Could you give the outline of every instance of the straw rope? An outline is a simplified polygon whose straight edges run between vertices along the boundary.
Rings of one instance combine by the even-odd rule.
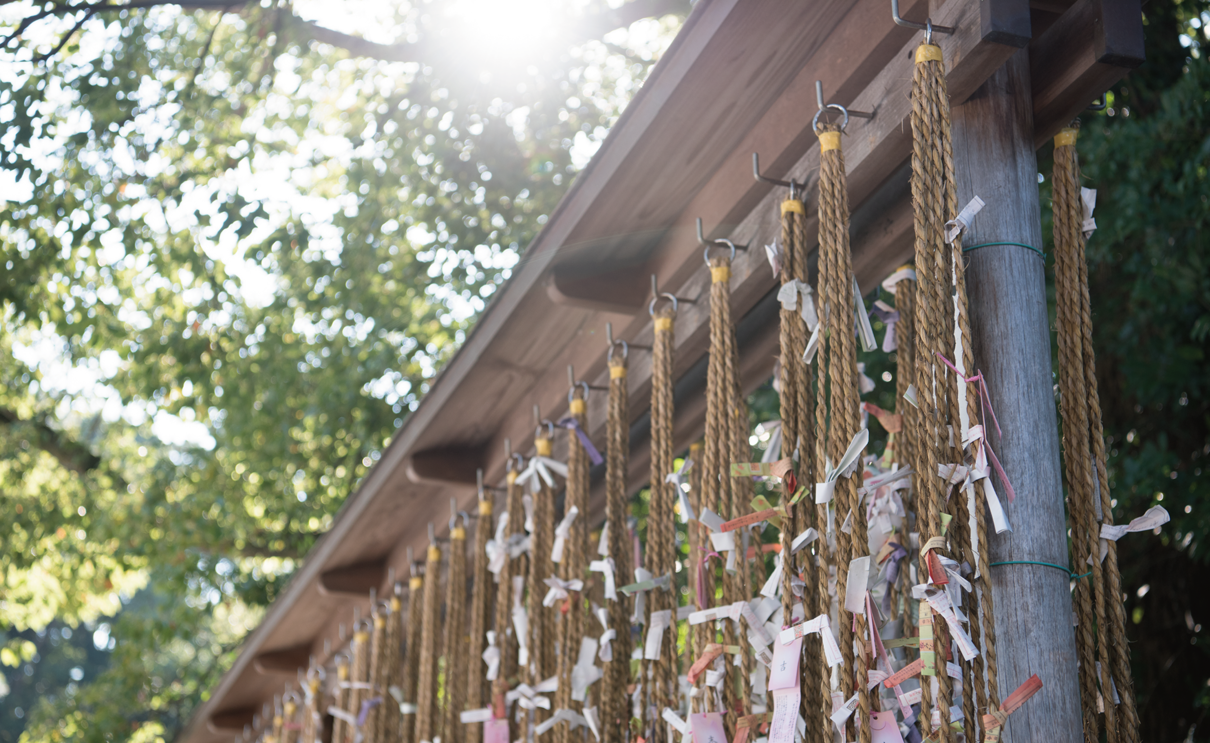
[[[391,688],[401,688],[402,670],[401,642],[404,630],[402,611],[402,583],[395,583],[394,592],[388,604],[387,630],[384,644],[385,660],[385,669],[381,680],[380,691],[383,697],[383,710],[379,717],[378,740],[382,743],[397,743],[399,739],[400,723],[400,710],[398,702],[391,692]]]
[[[554,531],[553,498],[551,487],[539,477],[540,487],[533,497],[533,511],[534,531],[532,535],[527,593],[527,611],[529,619],[530,639],[528,645],[530,657],[527,679],[531,686],[548,678],[556,673],[554,611],[543,606],[544,580],[554,574],[554,564],[550,559]],[[541,456],[551,456],[551,441],[543,431],[535,440],[536,453]],[[539,708],[534,711],[535,725],[545,721],[550,715],[550,711]]]
[[[306,678],[307,690],[305,708],[303,712],[302,727],[299,739],[301,743],[317,743],[322,736],[322,714],[320,710],[321,692],[321,680],[318,674]]]
[[[895,462],[902,465],[915,462],[916,448],[914,435],[919,425],[915,420],[916,409],[904,399],[908,389],[915,381],[914,365],[915,359],[915,305],[916,283],[914,279],[904,278],[895,284],[895,303],[899,318],[896,327],[897,350],[896,355],[897,372],[896,377],[896,411],[901,417],[901,430],[894,435],[895,447]],[[910,593],[910,571],[905,563],[900,570],[897,585],[892,587],[892,619],[900,615],[902,599],[902,636],[910,636],[913,631],[912,614],[908,597]],[[912,488],[901,491],[905,509],[909,511],[915,511]]]
[[[467,653],[467,689],[465,701],[466,709],[479,709],[490,697],[490,686],[485,677],[486,668],[482,660],[482,654],[486,648],[486,631],[492,616],[491,602],[493,589],[488,563],[487,546],[493,530],[491,498],[482,496],[478,502],[478,519],[476,525],[472,572],[472,601],[470,609],[469,624],[470,641]],[[464,731],[465,743],[481,743],[482,729],[481,725],[468,725]]]
[[[439,730],[438,679],[438,638],[440,630],[440,582],[441,550],[435,545],[430,545],[427,552],[423,598],[422,627],[419,648],[419,661],[417,681],[417,708],[414,739],[419,743],[429,743]]]
[[[860,425],[856,342],[853,330],[854,293],[849,238],[849,213],[845,170],[839,126],[823,124],[817,132],[821,143],[819,187],[820,290],[827,307],[826,318],[830,348],[827,361],[831,388],[831,419],[827,435],[833,462],[839,462]],[[840,621],[841,646],[846,662],[841,676],[845,697],[856,689],[859,701],[853,724],[859,743],[870,743],[872,736],[870,726],[871,696],[866,683],[870,661],[865,614],[856,614],[856,633],[849,621]],[[842,525],[837,531],[837,594],[847,583],[848,561],[868,554],[866,516],[857,494],[857,486],[862,480],[862,469],[860,463],[852,476],[838,481],[835,491],[837,521]],[[851,519],[851,533],[846,533],[843,526],[844,519]]]
[[[1056,137],[1053,180],[1056,296],[1065,475],[1068,485],[1074,564],[1081,569],[1091,560],[1091,581],[1076,581],[1078,623],[1077,632],[1086,741],[1096,736],[1096,685],[1099,680],[1108,743],[1138,740],[1138,723],[1129,666],[1115,541],[1107,540],[1109,549],[1104,563],[1100,562],[1100,524],[1113,524],[1091,334],[1092,319],[1088,292],[1078,160],[1075,145],[1077,130],[1073,125]],[[1089,648],[1095,644],[1101,677],[1089,660]],[[1120,709],[1113,702],[1114,683],[1122,701]]]
[[[372,689],[366,691],[363,701],[378,697],[381,701],[368,710],[363,727],[364,743],[382,743],[381,732],[381,715],[383,704],[389,697],[386,687],[386,674],[389,661],[386,656],[388,644],[386,638],[389,615],[378,607],[373,607],[372,625],[373,629],[370,642],[368,682],[372,685]]]
[[[916,451],[914,483],[921,544],[944,534],[942,529],[945,493],[937,472],[939,452],[948,451],[946,370],[936,360],[934,353],[952,354],[952,335],[946,338],[946,329],[952,328],[952,254],[944,243],[944,226],[948,218],[957,213],[945,72],[939,48],[926,43],[918,47],[913,83],[911,124],[913,132],[912,187],[914,210],[917,284],[915,325],[916,387],[920,408],[912,446]],[[928,603],[921,602],[919,611],[931,614],[918,620],[932,625],[935,633],[938,698],[932,701],[929,684],[923,684],[923,709],[930,710],[935,706],[942,711],[942,723],[937,730],[939,740],[948,743],[953,739],[947,720],[952,697],[952,681],[944,669],[947,647],[944,621],[933,621]],[[922,733],[929,734],[929,714],[921,714]],[[928,569],[926,553],[920,554],[922,580]]]
[[[587,453],[578,435],[573,430],[568,437],[568,476],[565,489],[564,514],[576,507],[580,513],[570,527],[559,569],[559,577],[564,580],[583,579],[587,568],[585,552],[587,539],[585,525],[587,517],[587,493],[589,486],[589,462]],[[585,601],[579,593],[571,592],[557,630],[558,642],[557,672],[560,683],[555,695],[555,709],[574,709],[577,704],[572,701],[572,672],[578,658],[585,627]],[[586,405],[583,386],[577,384],[572,391],[570,413],[582,430],[587,428]],[[556,743],[567,743],[570,731],[569,723],[559,722],[554,729]]]
[[[405,629],[406,636],[401,686],[404,702],[415,706],[418,702],[418,686],[420,662],[420,651],[423,620],[424,577],[416,572],[416,564],[412,563],[413,575],[409,579],[408,612]],[[415,737],[416,713],[401,715],[401,743],[418,743]]]
[[[606,439],[606,472],[605,476],[607,545],[608,555],[614,561],[615,583],[622,585],[632,574],[627,525],[626,483],[629,455],[629,415],[626,358],[616,354],[609,362],[610,384],[607,408]],[[600,713],[602,743],[625,743],[629,713],[627,688],[629,683],[629,663],[632,645],[629,619],[631,608],[631,600],[619,591],[616,600],[607,603],[609,628],[616,632],[612,643],[612,660],[604,663],[600,695]]]
[[[350,651],[352,657],[350,677],[355,686],[352,690],[345,710],[355,717],[359,715],[362,706],[372,695],[371,689],[364,688],[370,684],[373,656],[372,634],[369,629],[355,629]],[[359,731],[354,726],[345,725],[345,740],[350,741],[355,740]]]
[[[674,486],[666,481],[666,476],[674,471],[673,444],[673,407],[672,384],[674,326],[675,315],[669,306],[656,313],[653,348],[651,406],[651,457],[649,491],[649,510],[647,524],[648,546],[646,561],[652,576],[674,575],[675,529],[673,507],[675,501]],[[667,590],[657,589],[648,592],[646,599],[647,627],[651,626],[651,616],[654,612],[672,610],[674,618],[669,627],[665,630],[658,660],[644,663],[650,671],[648,699],[657,719],[651,721],[652,743],[666,743],[667,726],[657,720],[664,707],[678,708],[677,624],[675,620],[676,602],[674,587],[671,583]]]
[[[460,714],[465,708],[468,682],[467,673],[466,608],[467,590],[466,559],[466,536],[464,527],[455,526],[450,532],[449,565],[445,619],[444,679],[445,701],[442,743],[462,743],[465,727],[460,720]]]
[[[494,624],[497,646],[500,651],[500,666],[491,690],[491,702],[503,706],[503,700],[512,682],[519,679],[518,670],[518,659],[519,645],[513,629],[511,612],[514,600],[512,593],[513,576],[528,574],[528,556],[523,554],[514,559],[506,559],[505,564],[498,577]],[[506,476],[506,514],[508,518],[508,538],[524,535],[524,513],[522,487],[516,483],[517,473],[510,462],[510,468]],[[516,732],[510,718],[510,737]]]
[[[282,730],[280,740],[284,743],[295,743],[299,735],[301,727],[296,721],[299,711],[297,703],[291,699],[286,699],[283,703],[283,710],[284,722],[288,724]]]
[[[348,685],[350,678],[349,658],[345,655],[339,655],[336,660],[337,684],[333,694],[336,708],[347,711],[352,692]],[[349,724],[339,717],[334,717],[331,743],[344,743],[347,737],[346,732]]]

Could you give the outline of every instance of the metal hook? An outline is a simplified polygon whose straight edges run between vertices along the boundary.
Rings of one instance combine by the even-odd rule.
[[[925,24],[906,20],[901,17],[899,7],[899,0],[891,0],[892,14],[893,20],[897,25],[918,30],[926,31],[926,43],[931,43],[931,36],[933,31],[948,34],[953,34],[956,29],[952,27],[933,25],[930,18]]]
[[[553,440],[555,427],[553,422],[548,419],[541,418],[538,404],[533,404],[533,411],[536,429],[535,432],[535,438],[541,437],[541,430],[544,424],[547,428],[548,438]]]
[[[730,260],[734,260],[737,250],[748,250],[746,245],[738,246],[730,240],[725,238],[720,238],[709,241],[705,240],[702,224],[702,220],[699,216],[696,221],[696,228],[698,243],[706,247],[703,254],[705,262],[709,267],[709,251],[711,247],[729,247],[731,252],[730,255]]]
[[[450,499],[450,504],[451,516],[449,522],[449,529],[452,533],[456,527],[457,515],[458,515],[457,502],[456,498],[452,497]]]
[[[1087,110],[1092,111],[1104,111],[1107,107],[1107,96],[1105,92],[1102,92],[1100,96],[1087,107]]]
[[[837,104],[825,104],[823,94],[822,81],[816,80],[815,84],[817,103],[817,112],[813,119],[813,129],[817,129],[819,117],[828,109],[839,110],[844,116],[843,122],[841,126],[842,133],[846,130],[850,116],[858,118],[869,119],[874,118],[874,113],[870,112],[852,111],[841,105]]]
[[[602,387],[589,384],[583,381],[576,381],[574,371],[574,366],[568,363],[568,377],[570,388],[568,394],[568,399],[569,405],[574,398],[574,391],[577,386],[582,387],[584,398],[586,401],[590,390],[608,391],[608,387]]]
[[[484,477],[482,468],[477,468],[477,494],[479,501],[483,501],[485,499],[484,492]]]
[[[437,540],[436,541],[435,530],[434,525],[430,522],[428,525],[428,534],[430,545],[435,545]]]
[[[790,188],[790,199],[794,200],[800,198],[805,191],[805,184],[801,184],[793,179],[786,181],[775,179],[760,174],[759,157],[758,153],[753,152],[752,158],[753,166],[753,174],[756,181],[778,186]]]
[[[668,292],[659,292],[658,283],[656,274],[651,274],[652,301],[649,304],[649,315],[654,316],[654,309],[657,302],[661,297],[665,298],[671,301],[673,306],[673,313],[677,312],[680,303],[684,303],[694,305],[697,301],[678,297]],[[701,238],[701,221],[699,218],[698,223],[698,231],[699,241]],[[651,350],[651,346],[633,346],[633,347],[647,350]]]

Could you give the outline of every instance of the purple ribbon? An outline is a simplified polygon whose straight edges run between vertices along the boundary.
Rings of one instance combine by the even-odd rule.
[[[557,425],[566,429],[572,430],[576,433],[588,456],[593,465],[600,465],[604,460],[576,419],[572,417],[568,417],[560,420]]]
[[[357,727],[363,727],[369,712],[375,707],[383,703],[383,698],[380,696],[363,701],[357,719]]]

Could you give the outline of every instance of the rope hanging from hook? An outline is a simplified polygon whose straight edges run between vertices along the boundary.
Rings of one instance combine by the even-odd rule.
[[[402,656],[400,650],[404,630],[402,614],[402,583],[396,583],[387,607],[387,626],[383,651],[385,667],[380,680],[379,692],[383,698],[383,706],[378,718],[377,739],[382,743],[397,743],[399,738],[400,720],[400,707],[396,694],[401,690],[402,668]]]
[[[364,691],[363,704],[368,707],[363,727],[363,735],[366,743],[383,743],[380,733],[383,702],[388,698],[385,679],[388,662],[386,655],[387,645],[387,629],[389,616],[382,607],[372,605],[372,631],[369,647],[369,668],[367,680],[371,688]],[[362,710],[359,706],[357,714]]]
[[[558,576],[562,581],[583,580],[587,567],[585,556],[587,494],[589,486],[589,462],[586,449],[574,429],[568,437],[568,476],[565,487],[564,510],[565,518],[574,508],[578,514],[567,528],[561,560],[558,564]],[[555,605],[560,615],[557,628],[558,646],[557,671],[559,686],[555,693],[555,709],[568,709],[574,711],[581,704],[572,700],[573,688],[573,670],[578,660],[584,633],[584,601],[579,591],[569,590],[568,597],[562,605]],[[585,388],[577,383],[572,389],[569,404],[569,413],[580,432],[587,429]],[[556,743],[568,743],[571,728],[568,722],[562,720],[554,727]]]
[[[674,484],[667,481],[667,476],[674,472],[673,445],[673,401],[672,382],[674,327],[676,313],[674,307],[663,307],[653,315],[654,337],[652,363],[651,422],[651,453],[646,564],[653,577],[674,576],[675,529],[673,507],[675,501]],[[653,589],[645,595],[647,634],[652,633],[653,617],[662,612],[670,612],[671,616],[660,642],[658,658],[644,663],[643,682],[647,690],[651,743],[667,743],[667,726],[659,720],[664,708],[679,709],[679,697],[675,593],[671,580],[666,587]]]
[[[554,564],[550,558],[554,535],[553,495],[551,486],[541,477],[537,477],[538,489],[533,495],[533,520],[534,528],[531,538],[529,572],[527,584],[527,611],[529,619],[529,662],[527,682],[532,686],[556,674],[554,611],[543,606],[546,579],[554,574]],[[552,444],[548,427],[542,427],[535,439],[535,454],[541,457],[551,457]],[[539,708],[533,711],[535,725],[542,723],[551,715],[549,710]]]
[[[606,495],[606,559],[611,561],[615,584],[627,581],[632,574],[628,533],[628,514],[626,488],[629,460],[629,415],[626,355],[612,355],[609,360],[610,387],[607,406],[605,491]],[[625,743],[628,719],[628,688],[630,681],[631,631],[630,620],[631,600],[618,590],[615,600],[606,599],[608,630],[613,632],[611,660],[603,662],[604,670],[600,695],[600,713],[602,743]]]
[[[417,714],[420,653],[423,619],[424,577],[417,572],[417,565],[413,562],[410,566],[413,572],[409,579],[408,610],[405,628],[404,658],[403,662],[401,688],[404,704],[412,706],[410,713],[401,715],[401,743],[416,743],[415,735]]]
[[[1084,216],[1076,142],[1079,124],[1073,124],[1055,137],[1053,187],[1057,339],[1058,343],[1065,480],[1067,479],[1074,566],[1081,570],[1091,562],[1091,581],[1076,581],[1078,624],[1076,630],[1081,661],[1080,674],[1086,740],[1095,739],[1097,707],[1103,706],[1107,742],[1135,743],[1139,740],[1137,712],[1130,668],[1115,540],[1099,540],[1101,524],[1114,524],[1107,473],[1104,440],[1092,342],[1092,324],[1085,253]],[[1097,653],[1096,666],[1089,662],[1090,648],[1095,642]],[[1095,629],[1091,614],[1088,603],[1095,605]],[[1106,545],[1105,558],[1101,560],[1102,544]],[[1122,702],[1114,702],[1114,689]]]
[[[525,518],[522,487],[517,483],[518,473],[510,461],[506,479],[506,510],[502,517],[507,519],[507,540],[502,546],[504,563],[498,575],[494,623],[496,646],[500,653],[499,667],[491,688],[492,708],[497,711],[505,709],[504,698],[511,684],[519,680],[518,654],[519,644],[513,621],[514,604],[519,612],[525,612],[521,605],[523,596],[514,594],[514,577],[523,581],[528,572],[528,556],[524,551],[515,558],[510,557],[510,543],[524,539]],[[508,717],[510,728],[510,741],[516,732],[512,719]]]
[[[492,586],[488,563],[487,544],[492,535],[492,501],[490,495],[481,494],[478,504],[478,519],[476,525],[471,589],[472,595],[469,622],[470,645],[467,654],[467,690],[465,702],[466,709],[478,709],[490,696],[490,683],[486,680],[485,669],[482,655],[486,648],[486,632],[492,616]],[[465,743],[481,743],[482,727],[473,723],[465,729]]]
[[[821,125],[817,130],[821,146],[819,188],[819,283],[828,344],[827,375],[830,387],[827,450],[832,462],[839,463],[853,438],[860,430],[856,340],[854,332],[854,310],[859,298],[855,296],[849,241],[849,214],[844,160],[840,144],[841,131],[839,125]],[[871,697],[867,683],[871,652],[867,639],[867,616],[863,613],[854,615],[854,623],[842,615],[839,622],[841,649],[846,661],[841,670],[842,695],[846,698],[857,692],[858,708],[853,717],[856,736],[860,743],[870,743],[872,736],[870,725]],[[851,476],[838,479],[835,490],[837,593],[848,584],[848,569],[851,560],[868,555],[866,513],[856,492],[862,477],[860,458]]]
[[[447,585],[445,614],[444,683],[444,720],[441,743],[462,743],[465,726],[460,720],[460,713],[465,710],[467,682],[475,682],[467,678],[466,608],[467,590],[466,557],[466,535],[465,528],[456,524],[450,529],[449,566]]]
[[[419,743],[430,743],[440,727],[440,709],[437,695],[438,687],[438,640],[440,633],[440,574],[442,554],[440,548],[433,544],[428,547],[424,581],[421,636],[419,646],[419,658],[415,739]]]
[[[299,743],[317,743],[322,736],[322,715],[320,709],[322,679],[313,667],[304,682],[305,686],[305,702],[301,724],[302,726],[299,738]]]
[[[337,680],[333,692],[335,708],[342,711],[347,711],[351,698],[349,656],[342,654],[337,656],[336,661]],[[349,726],[342,715],[333,715],[333,722],[332,743],[343,743],[347,738],[346,732]]]
[[[354,633],[350,648],[351,661],[350,674],[351,691],[345,711],[354,718],[359,718],[362,706],[372,695],[370,690],[372,655],[373,648],[371,630],[372,622],[364,621],[355,623]],[[341,743],[353,743],[361,732],[358,725],[347,723],[344,730],[345,738]]]

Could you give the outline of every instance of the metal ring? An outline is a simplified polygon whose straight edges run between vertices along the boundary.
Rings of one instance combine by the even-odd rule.
[[[653,297],[649,305],[649,315],[654,316],[654,311],[655,305],[659,298],[663,297],[668,299],[672,302],[673,312],[676,313],[678,309],[678,302],[677,297],[672,294],[665,292]],[[734,258],[734,246],[732,254]]]
[[[519,453],[514,452],[511,458],[516,460],[516,469],[513,471],[519,471],[524,469],[525,462],[523,456]]]
[[[737,249],[734,243],[728,239],[724,238],[721,238],[713,240],[713,245],[709,245],[705,248],[703,253],[705,262],[708,268],[710,266],[709,259],[709,251],[711,247],[719,247],[724,245],[730,247],[730,260],[734,261]]]
[[[553,440],[554,437],[555,427],[554,423],[548,419],[543,419],[539,425],[535,428],[535,438],[541,437],[542,427],[544,424],[547,428],[548,434],[547,438]]]
[[[583,388],[584,392],[584,399],[586,400],[590,391],[590,387],[588,383],[583,381],[580,381],[573,385],[571,389],[569,389],[568,396],[569,405],[574,398],[574,392],[576,387],[579,386]]]
[[[812,127],[814,131],[818,132],[818,122],[820,115],[824,113],[827,109],[834,109],[840,111],[844,116],[840,131],[844,133],[849,122],[849,114],[846,108],[838,104],[828,104],[818,111],[813,118],[812,123]]]
[[[624,341],[617,341],[610,345],[607,356],[607,361],[611,361],[613,357],[614,348],[620,344],[622,347],[622,357],[625,361],[628,357],[628,344]],[[672,298],[675,302],[675,297]]]
[[[372,629],[372,622],[368,619],[363,618],[354,623],[354,632],[357,632],[359,626],[364,625],[365,630],[368,631]]]

